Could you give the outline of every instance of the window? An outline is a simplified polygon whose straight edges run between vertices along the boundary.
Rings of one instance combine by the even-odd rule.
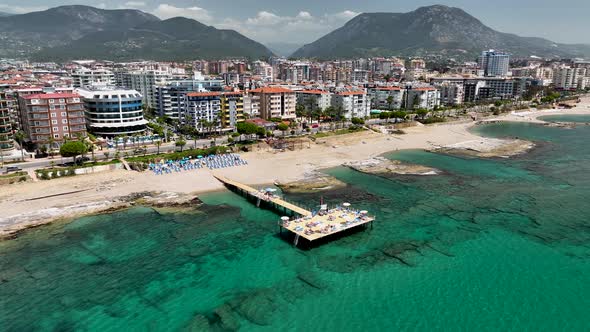
[[[65,101],[65,99],[59,99],[60,104],[61,103],[64,103]]]
[[[49,99],[49,103],[51,104],[54,103],[54,99]]]
[[[67,124],[68,122],[68,120],[66,119],[62,119],[62,124]]]
[[[50,110],[55,110],[55,106],[54,105],[50,105],[49,109],[50,107]]]
[[[63,131],[68,131],[68,126],[63,126]]]
[[[31,102],[33,104],[39,104],[39,100],[37,99],[32,99]]]
[[[59,130],[59,128],[57,127],[53,127],[53,131],[56,132],[60,131]]]
[[[59,138],[59,134],[54,134],[53,137],[55,138]]]
[[[61,112],[61,116],[63,117],[67,116],[67,113],[65,112]]]
[[[51,113],[51,117],[57,117],[57,114],[56,116],[57,113]]]
[[[64,138],[68,138],[69,137],[69,133],[64,133]]]
[[[78,98],[73,98],[73,102],[75,103],[80,102],[80,99]]]
[[[57,120],[52,120],[52,124],[54,124],[54,125],[58,123]]]

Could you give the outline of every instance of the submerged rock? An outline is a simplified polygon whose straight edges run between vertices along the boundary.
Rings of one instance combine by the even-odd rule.
[[[201,314],[196,314],[193,318],[182,330],[186,332],[203,332],[208,331],[212,328],[211,327],[208,320],[205,316]]]
[[[394,160],[390,160],[383,157],[377,157],[366,160],[346,163],[342,165],[363,173],[379,175],[436,175],[440,173],[440,171],[434,168],[420,165],[404,163]]]
[[[321,173],[315,172],[305,174],[305,178],[301,180],[295,182],[285,183],[275,183],[283,192],[288,193],[298,194],[305,193],[312,193],[320,191],[332,190],[337,189],[343,188],[347,186],[345,183],[331,176]]]

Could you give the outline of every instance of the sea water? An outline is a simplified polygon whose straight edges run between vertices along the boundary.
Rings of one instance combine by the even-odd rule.
[[[192,211],[159,212],[148,208],[138,208],[41,227],[24,232],[16,239],[0,243],[0,331],[230,331],[394,331],[582,331],[590,329],[590,144],[590,126],[581,125],[568,129],[521,123],[501,123],[475,128],[479,134],[497,137],[517,137],[534,141],[537,147],[529,153],[510,159],[484,159],[408,150],[389,154],[389,158],[436,167],[443,172],[437,176],[378,176],[359,173],[343,167],[326,171],[349,185],[345,188],[320,194],[288,195],[289,199],[307,207],[319,204],[320,197],[330,205],[348,201],[356,208],[369,210],[377,216],[374,228],[352,233],[304,250],[292,247],[292,237],[277,232],[280,215],[259,208],[230,191],[203,195],[204,206]]]

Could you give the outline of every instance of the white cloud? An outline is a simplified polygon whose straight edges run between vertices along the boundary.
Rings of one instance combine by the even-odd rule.
[[[211,23],[212,17],[210,13],[205,9],[196,6],[184,8],[180,7],[176,7],[172,5],[166,4],[160,4],[153,12],[153,14],[163,19],[166,19],[180,16],[194,19],[203,23]]]
[[[105,3],[100,3],[96,5],[96,7],[102,9],[106,9],[106,7],[107,7]]]
[[[220,29],[233,29],[255,40],[263,42],[279,42],[306,43],[311,42],[341,26],[359,13],[348,10],[340,12],[315,16],[307,11],[301,11],[293,16],[283,16],[270,11],[260,11],[255,16],[243,19],[230,18],[222,16],[218,13],[213,13],[203,8],[195,6],[183,8],[168,4],[161,4],[151,13],[163,19],[179,16],[190,18]]]
[[[304,11],[300,11],[296,16],[281,16],[268,11],[259,11],[256,16],[248,18],[242,21],[234,19],[227,19],[211,22],[212,25],[218,28],[233,29],[255,40],[265,42],[282,42],[287,41],[295,43],[304,43],[311,42],[341,26],[349,20],[360,13],[347,10],[341,12],[330,14],[326,14],[319,16],[313,16],[310,12]]]
[[[142,1],[129,1],[123,4],[125,8],[130,8],[134,9],[141,8],[146,6],[146,3]]]
[[[47,9],[50,7],[42,6],[18,6],[12,5],[0,4],[0,11],[2,11],[14,14],[21,14],[38,11],[42,11]]]

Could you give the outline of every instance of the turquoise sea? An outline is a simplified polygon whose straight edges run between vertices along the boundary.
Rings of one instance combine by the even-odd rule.
[[[0,331],[395,331],[590,331],[590,126],[580,125],[572,129],[547,127],[532,124],[512,123],[487,125],[476,129],[483,136],[528,138],[538,144],[532,152],[512,159],[485,159],[411,151],[392,153],[387,157],[443,169],[443,175],[429,177],[399,176],[386,178],[358,173],[341,167],[327,172],[349,184],[347,188],[321,194],[328,203],[348,202],[377,214],[376,226],[304,251],[293,247],[289,238],[278,236],[277,223],[280,215],[256,208],[237,194],[222,192],[202,196],[205,205],[194,211],[160,213],[148,208],[138,208],[27,230],[16,239],[0,243]],[[287,196],[305,205],[317,204],[320,194]]]

